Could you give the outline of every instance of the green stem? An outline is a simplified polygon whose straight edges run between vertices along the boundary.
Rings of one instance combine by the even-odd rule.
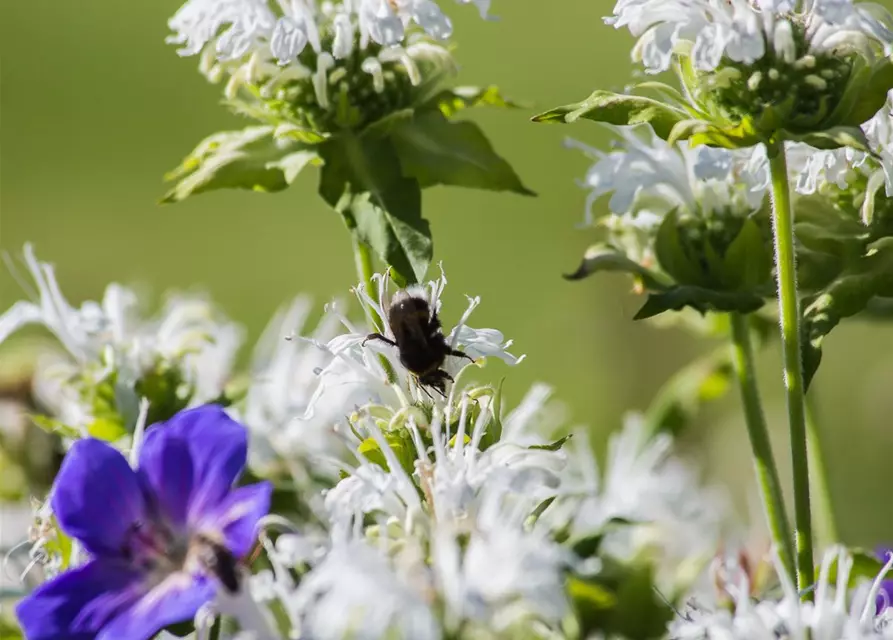
[[[809,448],[809,462],[813,482],[812,486],[813,492],[816,497],[816,508],[815,506],[817,535],[827,546],[839,542],[839,535],[837,530],[827,473],[826,461],[821,443],[821,437],[816,419],[816,411],[814,392],[806,397],[806,415],[807,433]]]
[[[785,570],[791,575],[795,574],[793,547],[793,538],[787,516],[780,482],[757,384],[753,351],[747,317],[738,313],[731,313],[732,360],[743,404],[746,424],[752,451],[758,484],[771,535]]]
[[[374,269],[371,250],[369,246],[357,238],[354,233],[353,238],[355,262],[359,279],[365,286],[368,294],[374,299],[377,292],[373,280]],[[395,383],[397,377],[392,365],[384,355],[379,354],[378,358],[385,372],[390,383]],[[369,307],[370,320],[374,330],[380,332],[384,331],[384,321],[375,310]],[[402,392],[397,388],[398,394]]]
[[[374,299],[376,292],[373,279],[374,270],[371,250],[369,246],[357,238],[354,233],[353,239],[355,263],[359,280],[365,285],[367,293]],[[381,319],[375,310],[370,308],[371,320],[376,331],[382,331],[384,328]]]
[[[813,591],[809,589],[814,583],[813,545],[809,485],[809,470],[805,412],[805,392],[801,353],[801,332],[796,277],[793,214],[784,145],[780,143],[768,149],[772,179],[773,229],[785,381],[792,461],[795,514],[795,540],[798,589],[806,600],[814,600]]]

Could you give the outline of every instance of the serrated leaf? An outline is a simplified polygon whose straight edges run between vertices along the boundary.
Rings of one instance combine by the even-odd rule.
[[[677,123],[688,117],[687,113],[665,103],[646,97],[615,93],[598,89],[582,102],[557,107],[532,118],[533,122],[558,122],[571,123],[581,118],[616,125],[631,125],[649,123],[659,137],[666,140]]]
[[[403,176],[396,151],[389,138],[370,138],[345,135],[327,141],[317,148],[325,163],[321,172],[319,191],[324,200],[343,216],[348,227],[406,282],[411,283],[423,280],[432,256],[433,248],[429,224],[421,216],[421,192],[417,180]]]
[[[803,365],[806,384],[809,385],[821,362],[822,344],[825,338],[841,320],[859,313],[864,310],[875,296],[893,296],[893,237],[880,239],[871,246],[867,254],[849,266],[824,289],[803,301]]]
[[[837,126],[826,130],[800,134],[786,133],[786,139],[804,143],[817,149],[826,150],[831,150],[843,147],[849,147],[867,153],[871,153],[870,144],[862,129],[857,126]]]
[[[391,139],[399,157],[403,175],[416,179],[422,188],[440,184],[500,191],[510,191],[525,195],[536,195],[521,183],[520,179],[508,163],[496,153],[484,134],[475,123],[465,121],[455,122],[448,120],[438,111],[415,113],[413,118],[399,121],[390,132]]]
[[[300,143],[286,137],[275,138],[273,126],[247,127],[240,131],[229,131],[216,133],[202,141],[181,165],[166,175],[165,180],[178,182],[162,199],[164,203],[181,201],[192,195],[216,189],[235,188],[266,192],[278,191],[286,188],[303,168],[318,158],[316,153]]]
[[[720,127],[710,124],[706,128],[702,128],[692,132],[688,139],[690,147],[696,147],[702,145],[731,149],[746,148],[756,145],[762,141],[752,122],[749,118],[744,118],[739,124],[732,127]]]
[[[490,85],[486,87],[463,86],[443,90],[426,103],[426,107],[435,107],[446,116],[450,117],[461,110],[481,106],[491,106],[501,108],[524,108],[524,105],[511,100],[504,97],[497,86]]]
[[[679,310],[685,307],[690,307],[703,314],[709,311],[752,313],[764,305],[764,300],[759,296],[745,292],[730,292],[718,291],[695,286],[679,285],[662,292],[650,294],[647,301],[637,313],[634,319],[639,320],[649,318],[669,310]]]
[[[652,290],[658,290],[665,289],[668,285],[661,275],[648,269],[625,256],[609,245],[603,244],[596,244],[587,250],[581,263],[575,272],[563,276],[569,280],[579,280],[599,272],[617,272],[629,274],[641,281],[645,288]]]
[[[560,450],[567,441],[571,438],[573,434],[569,434],[553,442],[548,444],[538,445],[531,445],[527,448],[531,450],[539,450],[556,451]]]

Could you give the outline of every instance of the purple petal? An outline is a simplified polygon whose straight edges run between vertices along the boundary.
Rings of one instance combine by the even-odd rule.
[[[102,629],[96,640],[147,640],[167,626],[192,619],[202,605],[210,601],[214,595],[214,586],[206,579],[196,579],[184,573],[177,573],[171,575],[145,595],[131,607],[121,612],[118,616]]]
[[[135,523],[144,521],[146,517],[146,505],[137,476],[121,453],[103,441],[90,438],[76,442],[65,457],[52,490],[52,506],[61,527],[66,533],[82,542],[85,549],[95,556],[119,554],[126,541],[126,536]]]
[[[204,513],[214,508],[224,499],[247,462],[247,435],[245,427],[233,420],[217,405],[205,405],[197,408],[181,412],[169,420],[152,426],[148,432],[141,451],[139,469],[144,478],[157,494],[161,507],[173,521],[192,523],[201,519]],[[187,475],[183,465],[191,466],[191,475]],[[183,461],[187,455],[189,460],[188,465]]]
[[[99,559],[67,572],[42,585],[18,604],[16,613],[26,637],[30,640],[92,640],[103,627],[123,610],[131,606],[140,596],[142,575],[130,569],[120,561],[112,559]]]
[[[893,604],[893,580],[882,580],[876,600],[876,614],[879,615]]]
[[[256,527],[259,520],[269,512],[272,489],[272,484],[268,482],[262,482],[232,490],[216,510],[208,514],[198,526],[200,532],[222,532],[226,546],[236,558],[241,558],[247,554],[256,539]]]

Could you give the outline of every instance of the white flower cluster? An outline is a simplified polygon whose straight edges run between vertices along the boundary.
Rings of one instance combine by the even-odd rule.
[[[860,4],[846,0],[618,0],[612,15],[604,20],[617,28],[627,27],[638,40],[633,53],[634,59],[641,61],[649,72],[658,72],[669,69],[674,53],[690,53],[696,69],[715,70],[724,57],[735,62],[751,64],[765,57],[768,48],[780,59],[792,64],[801,60],[808,66],[808,56],[834,51],[854,51],[873,59],[872,45],[879,45],[888,56],[893,48],[893,31],[876,16],[870,3]],[[809,52],[799,52],[795,36],[797,30],[802,31]]]
[[[579,184],[590,191],[586,201],[585,224],[593,224],[593,204],[603,196],[611,193],[608,208],[615,215],[659,221],[669,210],[680,209],[695,216],[706,217],[713,213],[731,211],[747,214],[760,209],[769,186],[769,172],[765,151],[761,145],[745,150],[731,150],[702,146],[693,149],[684,141],[672,146],[657,136],[650,127],[611,127],[621,140],[607,153],[574,140],[567,140],[566,146],[581,149],[595,161]]]
[[[893,637],[893,626],[889,611],[876,615],[876,600],[884,577],[893,565],[892,558],[872,583],[863,583],[851,592],[847,588],[853,566],[853,558],[843,548],[833,548],[826,551],[814,592],[814,601],[803,601],[790,578],[777,563],[783,591],[781,599],[752,600],[746,572],[739,572],[738,584],[728,584],[726,588],[735,601],[734,610],[706,610],[696,602],[691,602],[685,614],[671,625],[670,638],[681,640],[707,639],[740,640],[791,640],[809,638],[816,640],[888,640]]]
[[[262,84],[262,95],[273,96],[278,88],[296,80],[312,78],[317,101],[323,108],[328,106],[328,72],[335,66],[335,62],[360,52],[362,72],[372,75],[377,92],[383,90],[382,63],[396,61],[404,65],[414,85],[421,81],[414,59],[420,56],[450,57],[445,48],[411,37],[415,31],[438,41],[450,38],[453,28],[450,20],[433,0],[343,0],[339,2],[304,0],[188,0],[169,21],[171,32],[167,42],[179,45],[178,53],[183,56],[202,55],[201,69],[213,82],[229,74],[227,94],[231,98],[242,84]],[[458,0],[477,5],[482,17],[487,17],[490,0]],[[302,61],[301,54],[309,48],[314,54]],[[369,45],[377,45],[380,51],[372,51]]]
[[[242,341],[242,328],[229,321],[204,297],[179,295],[170,297],[159,316],[151,319],[140,318],[136,292],[117,284],[108,285],[101,303],[87,300],[78,308],[72,307],[62,294],[52,265],[38,261],[31,246],[25,245],[24,259],[37,291],[28,290],[32,300],[17,302],[0,317],[0,344],[26,325],[42,325],[55,335],[66,353],[46,356],[38,365],[35,382],[37,395],[66,426],[84,429],[93,420],[93,408],[84,398],[84,391],[105,381],[112,382],[118,406],[134,425],[138,411],[138,398],[134,385],[147,373],[160,367],[174,370],[181,379],[190,404],[195,406],[218,398],[229,376],[236,352]]]
[[[863,209],[863,218],[868,218],[867,211],[873,206],[874,196],[883,185],[886,198],[893,198],[893,92],[892,90],[884,107],[862,127],[873,153],[869,154],[848,147],[822,151],[801,144],[791,147],[792,167],[797,174],[796,190],[802,194],[813,194],[822,191],[826,185],[844,190],[859,178],[867,179]]]

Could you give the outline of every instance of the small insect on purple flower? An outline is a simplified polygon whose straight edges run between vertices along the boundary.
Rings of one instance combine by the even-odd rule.
[[[51,493],[51,503],[62,531],[79,541],[90,560],[42,585],[20,603],[15,611],[28,640],[146,640],[168,625],[192,619],[200,607],[211,600],[218,589],[236,593],[241,588],[240,560],[253,546],[257,522],[268,512],[272,487],[266,482],[234,488],[234,483],[246,464],[247,430],[214,404],[180,412],[168,421],[153,425],[147,432],[136,469],[131,468],[124,456],[106,442],[91,438],[76,442],[66,456]]]

